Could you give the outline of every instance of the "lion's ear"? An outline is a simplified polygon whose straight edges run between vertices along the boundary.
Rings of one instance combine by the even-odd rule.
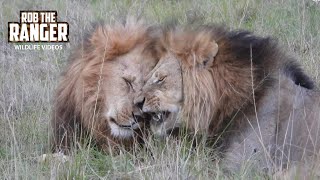
[[[199,65],[206,68],[209,67],[211,67],[213,63],[214,59],[216,56],[218,52],[218,44],[214,41],[215,42],[211,42],[208,46],[207,52],[205,56],[201,59],[199,63],[200,63]]]

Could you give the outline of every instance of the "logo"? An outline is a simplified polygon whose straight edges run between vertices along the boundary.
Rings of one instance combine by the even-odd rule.
[[[20,22],[8,22],[8,43],[25,42],[49,42],[54,43],[69,42],[69,37],[68,39],[69,31],[69,26],[67,22],[58,22],[57,11],[20,11]]]

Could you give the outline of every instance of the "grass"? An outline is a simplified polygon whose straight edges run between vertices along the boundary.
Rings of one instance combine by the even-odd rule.
[[[102,20],[111,22],[127,14],[140,15],[154,24],[161,23],[173,18],[183,23],[194,17],[202,17],[201,22],[212,23],[224,23],[232,29],[240,28],[250,30],[262,36],[270,35],[278,38],[283,47],[298,59],[308,74],[319,84],[320,50],[320,5],[310,0],[292,0],[282,1],[260,0],[241,0],[237,1],[225,0],[206,0],[200,1],[184,0],[167,0],[159,1],[155,0],[143,1],[126,0],[122,1],[113,0],[107,1],[98,0],[86,1],[43,1],[19,0],[13,1],[5,0],[0,7],[0,125],[0,169],[1,179],[46,179],[50,178],[69,179],[216,179],[226,179],[214,160],[216,156],[209,147],[201,146],[191,151],[189,142],[183,140],[178,142],[171,139],[161,140],[150,139],[147,145],[150,151],[140,150],[133,154],[125,151],[119,156],[106,155],[98,151],[93,147],[80,150],[72,156],[72,162],[62,163],[54,158],[49,158],[45,161],[38,161],[41,155],[49,152],[49,124],[52,95],[59,79],[59,75],[66,63],[69,54],[72,49],[90,27],[91,22]],[[19,21],[19,10],[58,10],[58,20],[69,22],[70,28],[70,43],[63,45],[63,50],[45,51],[15,50],[12,44],[7,44],[7,21]],[[260,179],[267,178],[244,170],[244,173],[236,175],[235,179],[245,179],[249,178]]]

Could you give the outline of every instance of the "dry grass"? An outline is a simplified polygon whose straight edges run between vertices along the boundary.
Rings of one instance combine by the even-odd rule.
[[[198,2],[189,0],[139,1],[130,0],[120,1],[101,1],[97,0],[87,1],[42,1],[20,0],[12,1],[7,0],[0,2],[0,127],[0,169],[1,179],[40,179],[57,178],[64,179],[68,178],[81,179],[184,179],[226,179],[217,165],[211,148],[200,146],[194,150],[190,150],[190,142],[169,140],[161,141],[150,139],[148,143],[149,151],[141,150],[135,155],[124,153],[119,156],[107,156],[92,148],[81,150],[72,156],[73,161],[63,164],[50,158],[43,162],[38,161],[39,156],[49,152],[48,145],[49,133],[48,124],[50,113],[52,95],[59,78],[60,73],[66,63],[70,51],[83,36],[90,27],[91,22],[102,20],[111,22],[128,13],[144,17],[150,22],[161,23],[173,17],[177,18],[182,23],[193,17],[203,17],[200,21],[207,22],[224,23],[232,28],[242,28],[251,30],[260,35],[271,35],[279,38],[280,43],[300,61],[310,75],[319,83],[320,51],[320,38],[319,34],[320,26],[320,5],[310,0],[289,0],[285,1],[261,0],[241,0],[237,1],[225,0],[205,0]],[[7,44],[7,21],[19,21],[19,10],[58,10],[58,19],[69,22],[71,39],[69,43],[63,45],[63,50],[45,51],[14,50],[13,44]],[[255,178],[259,179],[266,178],[251,172],[245,171],[234,178],[240,179]]]

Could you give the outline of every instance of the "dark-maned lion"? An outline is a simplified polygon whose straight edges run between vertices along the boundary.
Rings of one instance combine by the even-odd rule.
[[[150,35],[150,27],[146,26],[143,22],[128,18],[124,24],[116,23],[112,25],[98,25],[84,43],[76,49],[70,59],[70,63],[63,75],[56,94],[52,120],[53,134],[53,144],[55,151],[67,151],[79,141],[80,134],[91,134],[96,143],[104,150],[108,152],[122,144],[126,147],[132,145],[134,138],[134,134],[140,130],[142,124],[139,122],[140,110],[133,105],[133,99],[140,90],[143,84],[143,77],[153,68],[157,60],[153,57],[152,42]]]
[[[175,27],[164,29],[160,34],[157,48],[161,58],[155,67],[149,74],[141,93],[134,101],[143,103],[142,111],[153,114],[152,129],[154,133],[164,135],[169,130],[182,124],[195,133],[213,136],[221,134],[222,148],[224,152],[224,159],[222,164],[230,170],[238,170],[249,160],[255,164],[258,169],[271,170],[275,167],[282,167],[290,162],[302,160],[303,157],[316,155],[320,146],[318,140],[320,123],[319,112],[320,94],[313,89],[312,81],[306,76],[293,59],[289,57],[280,49],[275,40],[268,38],[257,37],[251,33],[243,31],[228,31],[223,28],[214,26],[200,26],[196,29]]]

